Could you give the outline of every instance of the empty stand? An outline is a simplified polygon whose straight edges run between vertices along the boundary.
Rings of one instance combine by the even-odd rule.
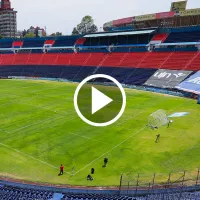
[[[145,58],[140,64],[139,67],[144,68],[161,68],[164,63],[166,60],[167,59],[168,59],[171,54],[171,52],[149,52]]]
[[[136,52],[138,53],[134,52],[136,53],[130,52],[132,53],[128,53],[124,59],[119,63],[119,66],[124,67],[137,67],[146,56],[147,53],[142,53]]]
[[[165,43],[170,43],[185,42],[199,42],[200,40],[200,31],[194,31],[192,32],[174,32],[170,33],[168,37],[165,41]]]
[[[14,60],[15,54],[1,54],[1,65],[12,65]]]
[[[151,41],[153,41],[164,42],[168,36],[168,34],[166,33],[162,33],[164,34],[157,34],[153,37]]]
[[[74,56],[73,56],[70,64],[76,66],[84,66],[88,60],[91,55],[91,53],[74,53]]]
[[[0,48],[12,48],[13,39],[1,39],[0,42]]]
[[[33,38],[24,40],[23,45],[24,48],[28,47],[26,48],[33,47],[43,47],[45,40],[46,39],[36,39],[34,38],[32,39]]]
[[[84,43],[86,40],[86,38],[79,38],[76,42],[75,44],[79,46],[84,44]]]
[[[193,59],[191,59],[190,63],[189,61],[186,67],[186,69],[188,69],[196,71],[200,70],[200,51],[195,53],[197,54],[195,55],[194,55]]]
[[[50,54],[44,53],[46,54],[42,54],[44,55],[42,56],[40,61],[39,62],[40,65],[51,65],[55,64],[56,60],[57,60],[59,55],[55,53],[54,54]]]
[[[127,54],[123,53],[109,53],[107,57],[101,65],[104,66],[119,66],[122,59],[124,59],[124,56]]]
[[[43,43],[46,45],[50,45],[53,46],[55,42],[55,40],[47,40]]]
[[[58,54],[58,57],[56,61],[55,60],[55,65],[70,65],[71,61],[74,56],[74,53],[62,53]]]
[[[30,56],[30,52],[28,55],[28,53],[26,54],[15,54],[13,62],[13,65],[26,65],[29,57]]]
[[[41,59],[44,54],[30,54],[27,60],[27,65],[38,65]]]
[[[12,45],[13,48],[21,48],[23,45],[23,41],[14,41]]]
[[[74,46],[76,42],[79,37],[80,36],[64,36],[57,38],[55,41],[54,46],[57,47],[70,46]]]
[[[173,52],[169,58],[162,66],[163,69],[186,69],[186,66],[189,71],[189,68],[187,66],[188,62],[190,62],[196,54],[196,52]]]
[[[79,70],[75,76],[74,75],[73,81],[81,81],[87,77],[93,74],[96,68],[97,67],[82,67],[81,66],[80,71]]]
[[[91,53],[91,55],[88,59],[85,65],[88,66],[99,66],[100,64],[107,54],[105,53]]]

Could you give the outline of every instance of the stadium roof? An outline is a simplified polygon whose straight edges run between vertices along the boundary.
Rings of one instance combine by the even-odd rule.
[[[130,35],[145,34],[149,34],[154,32],[156,30],[143,30],[141,31],[130,31],[124,32],[110,33],[106,33],[94,34],[90,34],[83,36],[86,37],[102,37],[115,36],[126,35]]]

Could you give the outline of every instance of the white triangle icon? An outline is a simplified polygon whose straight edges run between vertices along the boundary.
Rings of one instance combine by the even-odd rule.
[[[92,87],[92,114],[96,113],[98,111],[113,101],[113,100],[98,90],[96,88]]]

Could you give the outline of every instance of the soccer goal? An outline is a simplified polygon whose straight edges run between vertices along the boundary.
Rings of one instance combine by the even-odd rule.
[[[158,110],[150,115],[148,118],[148,126],[153,128],[157,128],[167,125],[169,122],[169,120],[165,111],[161,109],[159,110]]]

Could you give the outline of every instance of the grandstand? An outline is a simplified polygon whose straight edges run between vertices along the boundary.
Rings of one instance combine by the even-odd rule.
[[[96,74],[104,74],[112,76],[121,83],[124,87],[133,88],[144,91],[149,91],[196,99],[200,92],[198,81],[200,77],[200,16],[199,9],[192,9],[179,12],[175,11],[127,18],[106,23],[104,27],[105,32],[92,33],[84,35],[17,39],[0,39],[0,79],[14,79],[49,80],[69,82],[80,82],[88,76]],[[185,173],[173,181],[171,179],[171,171],[167,180],[162,180],[156,186],[155,181],[155,173],[153,180],[148,182],[139,181],[139,173],[137,180],[130,179],[128,181],[121,178],[120,183],[116,183],[115,187],[107,188],[96,187],[88,188],[82,185],[77,188],[66,186],[61,186],[54,182],[54,187],[47,186],[43,187],[37,182],[25,185],[21,183],[23,178],[10,179],[7,182],[7,175],[0,177],[1,181],[0,190],[0,199],[4,200],[23,199],[56,199],[66,200],[71,199],[90,200],[94,199],[98,200],[105,199],[141,200],[146,199],[200,199],[199,186],[199,181],[200,171],[192,173],[192,177],[185,177]],[[189,109],[190,111],[195,110],[197,105],[192,105]],[[101,85],[104,80],[97,80]],[[20,122],[24,122],[22,118]],[[13,94],[14,97],[18,95]]]

